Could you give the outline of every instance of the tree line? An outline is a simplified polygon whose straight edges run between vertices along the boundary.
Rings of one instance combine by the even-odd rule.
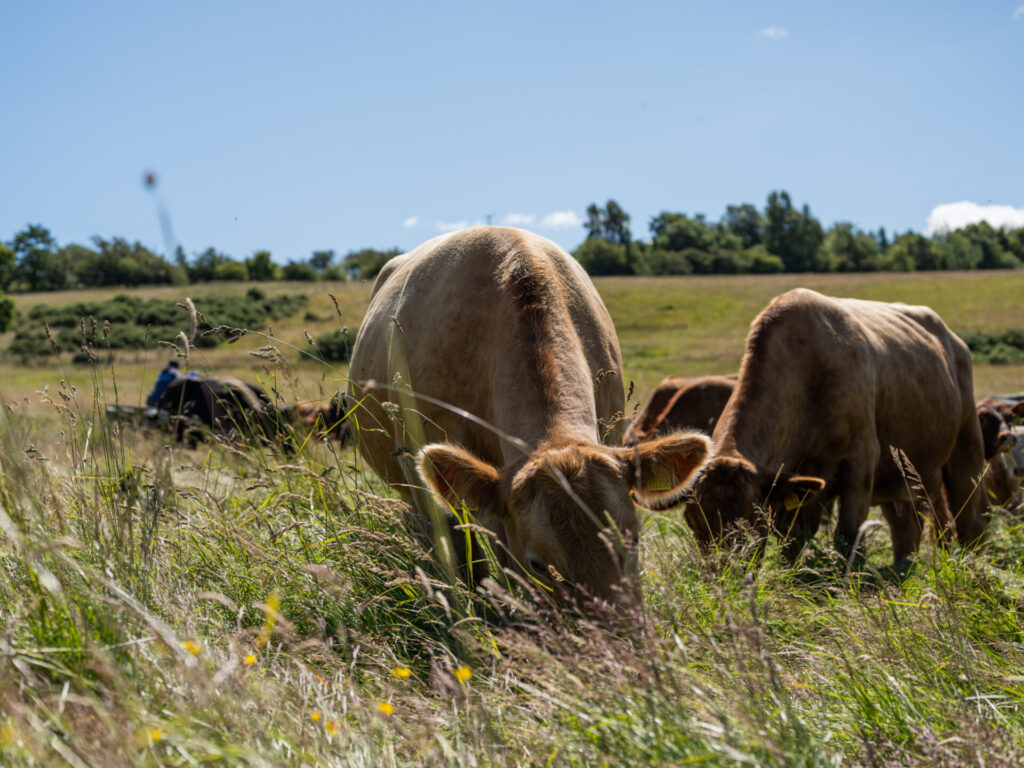
[[[261,250],[242,260],[237,260],[211,247],[187,257],[180,245],[170,261],[142,244],[115,237],[108,240],[98,236],[92,239],[92,247],[73,244],[59,246],[47,228],[40,224],[29,224],[6,243],[0,243],[0,292],[34,292],[96,287],[202,283],[212,281],[266,281],[281,280],[300,281],[366,279],[374,278],[386,261],[402,252],[396,248],[384,251],[365,249],[351,252],[339,260],[333,250],[314,251],[307,260],[292,260],[281,266],[274,262],[269,251]]]
[[[1024,261],[1024,228],[1005,231],[983,222],[927,237],[909,230],[890,238],[883,227],[874,232],[861,230],[849,222],[838,222],[826,230],[806,204],[798,208],[786,191],[771,191],[763,211],[751,204],[729,205],[719,221],[709,221],[705,215],[663,211],[649,220],[650,241],[635,240],[630,229],[630,217],[614,199],[601,206],[593,203],[587,208],[586,238],[573,254],[591,275],[647,275],[896,271],[996,269],[1020,267]]]
[[[889,238],[885,230],[863,231],[849,222],[837,222],[826,230],[807,205],[797,207],[786,190],[770,192],[763,211],[749,203],[728,206],[719,221],[711,221],[703,214],[662,211],[648,222],[649,240],[635,239],[630,228],[630,216],[614,199],[587,207],[586,238],[573,253],[591,275],[659,275],[815,272],[949,270],[1016,268],[1024,264],[1024,229],[995,229],[985,221],[929,237],[910,231]],[[212,281],[296,281],[372,279],[401,249],[351,251],[339,259],[333,250],[316,250],[306,259],[277,264],[269,251],[260,250],[241,260],[210,247],[189,257],[180,246],[170,259],[153,252],[139,242],[129,243],[126,239],[93,237],[91,247],[78,244],[58,245],[46,226],[29,224],[0,247],[0,330],[7,328],[13,316],[13,304],[3,292],[27,292],[96,287],[202,283]]]

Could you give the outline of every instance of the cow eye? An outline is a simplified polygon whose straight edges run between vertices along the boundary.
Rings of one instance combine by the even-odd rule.
[[[547,571],[542,562],[534,554],[528,554],[526,559],[529,569],[539,575],[546,575]]]

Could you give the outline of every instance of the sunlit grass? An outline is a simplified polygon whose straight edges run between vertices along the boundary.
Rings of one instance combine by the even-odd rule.
[[[444,577],[419,527],[349,448],[311,438],[293,456],[253,446],[178,446],[160,432],[142,432],[108,422],[102,414],[115,385],[123,402],[138,398],[145,376],[122,378],[119,364],[48,370],[49,391],[0,414],[0,757],[2,765],[683,765],[1018,765],[1024,742],[1024,519],[997,510],[984,550],[944,552],[925,542],[916,566],[905,579],[891,574],[885,528],[869,536],[865,572],[848,575],[822,532],[793,567],[783,566],[773,543],[759,568],[748,553],[710,562],[701,557],[678,511],[648,516],[640,539],[645,615],[628,626],[610,627],[539,609],[496,586],[478,593]],[[737,360],[749,314],[787,286],[783,281],[692,279],[647,284],[637,279],[598,281],[619,327],[628,370],[653,378],[716,358],[727,372]],[[295,364],[288,362],[240,369],[271,379],[288,400],[344,378],[339,370]],[[934,305],[962,291],[962,318],[978,314],[984,281],[963,287],[905,289],[906,301],[937,289]],[[839,294],[859,289],[854,278],[834,277],[823,289]],[[998,292],[990,314],[1009,326],[1008,297]],[[869,278],[863,291],[896,290]],[[243,357],[236,346],[216,352]]]

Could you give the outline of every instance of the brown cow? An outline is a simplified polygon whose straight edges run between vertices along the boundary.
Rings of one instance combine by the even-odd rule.
[[[976,406],[983,437],[985,455],[988,465],[984,485],[984,497],[987,504],[1015,509],[1021,502],[1020,488],[1024,472],[1024,427],[1017,426],[1024,415],[1024,400],[1014,401],[999,397],[990,397],[979,401]]]
[[[339,393],[333,396],[326,406],[316,401],[303,401],[281,408],[282,415],[293,428],[305,430],[307,434],[312,431],[323,437],[336,439],[343,445],[347,442],[348,432],[345,417],[347,409],[345,395]]]
[[[981,431],[974,407],[971,358],[967,347],[929,308],[852,299],[830,298],[802,288],[777,297],[752,323],[735,393],[727,405],[713,435],[715,453],[693,490],[694,501],[687,504],[685,516],[701,544],[711,543],[741,520],[765,534],[770,520],[781,533],[795,537],[788,553],[793,556],[818,526],[823,504],[838,496],[839,512],[835,536],[838,550],[850,554],[872,503],[880,503],[890,526],[896,564],[903,564],[917,548],[923,523],[914,509],[912,486],[893,458],[892,448],[902,451],[920,478],[937,518],[936,527],[944,535],[953,525],[962,543],[974,542],[987,523],[975,485],[984,468]]]
[[[621,421],[624,402],[620,351],[612,322],[594,286],[579,264],[555,243],[520,229],[476,227],[434,239],[389,262],[379,275],[351,357],[350,402],[362,404],[350,418],[358,424],[359,450],[383,477],[413,501],[417,475],[403,458],[416,453],[419,473],[443,507],[459,510],[461,500],[506,548],[511,557],[534,578],[562,593],[566,585],[579,585],[585,593],[622,604],[635,600],[635,541],[638,531],[631,490],[646,503],[679,498],[710,450],[705,435],[678,433],[629,449],[602,445],[605,430]],[[617,440],[621,428],[611,427],[609,438]],[[612,522],[622,535],[608,531]],[[416,394],[402,396],[404,386]]]
[[[1012,405],[997,397],[988,397],[976,403],[976,409],[982,432],[985,459],[990,460],[1000,453],[1012,450],[1015,440],[1010,427],[1024,417],[1024,400]]]
[[[682,429],[698,430],[711,434],[726,403],[733,393],[737,379],[737,374],[725,376],[707,376],[690,378],[666,377],[654,391],[646,404],[627,428],[623,438],[623,445],[632,445],[658,435]]]

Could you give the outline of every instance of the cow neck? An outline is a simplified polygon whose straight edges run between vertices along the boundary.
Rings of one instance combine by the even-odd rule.
[[[513,326],[512,355],[501,352],[495,366],[495,399],[502,401],[495,411],[496,423],[502,430],[522,439],[533,449],[550,442],[599,442],[594,386],[581,341],[573,324],[555,272],[544,257],[525,251],[518,251],[507,257],[500,277],[517,323]],[[521,457],[521,450],[502,440],[502,449],[507,465]]]
[[[806,433],[804,405],[796,395],[782,390],[780,382],[765,375],[765,366],[748,366],[745,360],[735,394],[728,403],[713,436],[717,455],[745,458],[757,465],[774,469],[792,463],[791,453],[802,448],[799,436]]]

